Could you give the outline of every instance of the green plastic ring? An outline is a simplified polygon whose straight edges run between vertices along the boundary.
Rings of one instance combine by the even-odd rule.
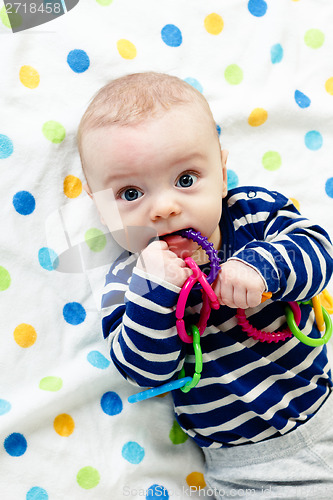
[[[200,334],[199,330],[196,325],[190,325],[191,333],[187,332],[190,336],[192,333],[193,341],[193,345],[195,357],[195,372],[193,376],[191,381],[187,382],[183,387],[179,388],[185,393],[189,392],[190,389],[195,387],[198,383],[201,377],[202,368],[203,368],[202,352],[200,344]],[[183,378],[185,375],[185,370],[183,366],[179,375],[179,378]]]
[[[320,346],[328,342],[332,334],[332,321],[330,316],[324,307],[322,307],[322,311],[325,324],[325,333],[322,337],[317,339],[313,338],[307,336],[301,332],[296,324],[294,316],[290,306],[286,306],[285,313],[288,326],[295,337],[300,341],[305,344],[309,346],[315,347]]]

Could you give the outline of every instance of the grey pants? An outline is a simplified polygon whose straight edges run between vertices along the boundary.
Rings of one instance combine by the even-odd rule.
[[[222,499],[228,498],[259,499],[287,499],[292,500],[309,498],[319,500],[333,500],[333,395],[331,395],[311,419],[286,435],[258,443],[219,449],[203,449],[206,460],[206,470],[205,477],[209,498]]]

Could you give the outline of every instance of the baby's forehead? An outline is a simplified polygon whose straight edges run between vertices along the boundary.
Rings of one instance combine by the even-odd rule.
[[[154,109],[136,116],[135,113],[131,117],[124,120],[119,120],[115,121],[112,116],[109,120],[106,114],[100,121],[96,120],[86,123],[83,132],[82,130],[81,142],[88,142],[93,137],[96,141],[96,138],[105,138],[106,135],[111,134],[113,130],[118,130],[139,129],[144,128],[154,122],[154,120],[161,121],[164,119],[168,119],[171,114],[178,117],[185,116],[189,113],[197,119],[203,120],[205,119],[212,122],[212,116],[208,107],[203,106],[200,101],[192,100],[194,101],[172,104],[165,108],[157,104]]]

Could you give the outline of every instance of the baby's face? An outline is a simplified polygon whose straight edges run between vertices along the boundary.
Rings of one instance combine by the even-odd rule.
[[[132,126],[112,126],[89,131],[84,138],[83,147],[88,183],[100,213],[111,233],[120,235],[119,227],[132,228],[132,241],[126,243],[120,238],[120,244],[132,251],[138,251],[145,247],[153,237],[164,237],[168,244],[173,244],[175,253],[183,257],[193,253],[196,245],[190,241],[179,238],[165,237],[176,231],[191,227],[205,235],[217,248],[220,243],[219,221],[221,214],[222,198],[227,194],[225,162],[222,158],[219,142],[208,116],[197,106],[188,104],[175,107],[154,117]]]

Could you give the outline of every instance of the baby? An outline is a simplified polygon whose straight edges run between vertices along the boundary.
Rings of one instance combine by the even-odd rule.
[[[194,373],[193,345],[182,342],[177,334],[175,308],[181,287],[192,272],[183,260],[190,255],[207,275],[209,266],[205,252],[195,243],[176,234],[180,229],[193,228],[207,238],[218,252],[222,265],[213,287],[222,307],[212,312],[206,329],[201,338],[203,370],[199,384],[187,393],[177,390],[172,393],[178,422],[203,450],[206,460],[206,482],[217,498],[235,497],[235,491],[244,498],[260,498],[268,488],[270,498],[298,498],[297,488],[302,487],[302,498],[312,491],[313,498],[328,499],[333,482],[333,405],[331,372],[328,364],[326,346],[309,347],[293,337],[283,342],[261,342],[247,336],[237,324],[234,308],[251,309],[247,314],[256,328],[273,332],[285,323],[284,307],[287,301],[309,300],[325,288],[333,272],[333,249],[327,233],[300,215],[291,201],[279,193],[252,186],[227,190],[227,151],[221,149],[215,123],[209,105],[201,93],[177,77],[155,73],[139,73],[114,80],[100,90],[90,104],[80,123],[77,140],[83,169],[87,182],[86,191],[94,200],[103,220],[124,251],[107,273],[103,301],[103,332],[109,343],[112,360],[121,373],[131,382],[142,387],[154,387],[177,378],[183,365],[187,376]],[[302,317],[299,327],[307,336],[320,337],[310,305],[301,305]],[[191,292],[186,310],[188,324],[197,324],[202,302],[201,290]],[[271,299],[261,303],[263,292],[272,292]]]

